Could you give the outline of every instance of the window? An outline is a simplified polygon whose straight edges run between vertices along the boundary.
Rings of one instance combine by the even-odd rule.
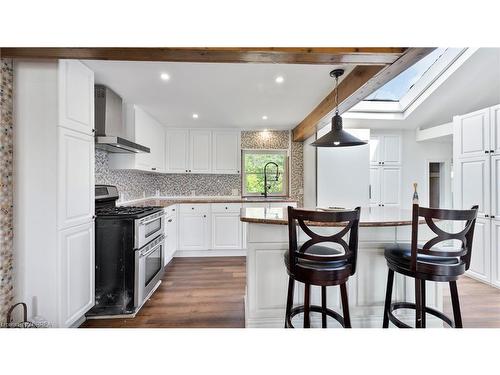
[[[286,196],[288,184],[287,163],[288,156],[286,150],[244,150],[242,160],[243,195],[248,196],[263,195],[264,191],[264,168],[267,163],[272,162],[278,164],[278,174],[276,174],[276,166],[272,164],[268,164],[267,171],[268,195],[275,196]]]

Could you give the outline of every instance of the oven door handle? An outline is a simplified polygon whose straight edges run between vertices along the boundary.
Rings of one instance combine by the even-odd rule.
[[[146,257],[153,253],[157,248],[161,247],[162,243],[160,243],[158,244],[151,249],[146,252],[145,253],[141,252],[140,257],[143,258],[141,257]]]
[[[158,217],[151,219],[147,221],[145,221],[140,224],[145,225],[146,225],[153,222],[157,220],[161,220],[162,216],[158,216]]]

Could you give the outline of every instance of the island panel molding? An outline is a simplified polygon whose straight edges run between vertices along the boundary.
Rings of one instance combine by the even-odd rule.
[[[8,309],[13,305],[14,298],[13,277],[13,269],[14,265],[13,252],[13,62],[9,59],[0,59],[0,187],[0,289],[0,325],[5,322]]]

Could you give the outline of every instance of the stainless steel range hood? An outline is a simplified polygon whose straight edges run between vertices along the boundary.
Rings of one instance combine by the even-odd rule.
[[[125,138],[126,134],[122,113],[122,99],[114,91],[103,85],[95,85],[94,89],[95,99],[95,130],[96,128],[95,144],[96,148],[115,153],[150,153],[150,148],[140,145]]]

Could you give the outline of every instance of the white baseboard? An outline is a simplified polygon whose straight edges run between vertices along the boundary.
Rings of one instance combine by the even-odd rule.
[[[177,250],[174,255],[173,258],[182,257],[218,257],[241,256],[246,256],[247,254],[246,249],[230,249],[226,250]]]

